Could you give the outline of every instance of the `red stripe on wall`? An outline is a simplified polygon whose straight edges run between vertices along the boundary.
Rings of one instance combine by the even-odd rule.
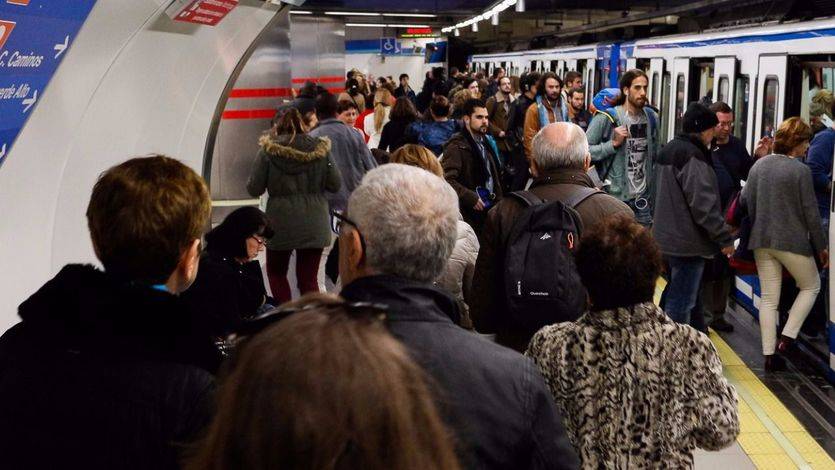
[[[292,79],[292,83],[296,84],[300,83],[304,83],[310,81],[316,83],[341,83],[345,81],[345,77],[341,76],[325,76],[321,77],[308,77],[296,78]]]
[[[232,110],[224,111],[222,115],[222,119],[227,120],[254,119],[269,119],[273,118],[276,112],[276,109],[254,109],[252,110]]]
[[[291,88],[259,88],[257,89],[233,89],[228,97],[233,98],[251,98],[274,97],[288,97],[292,95]]]

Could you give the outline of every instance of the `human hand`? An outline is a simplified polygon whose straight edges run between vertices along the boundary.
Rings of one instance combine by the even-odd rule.
[[[500,137],[498,138],[503,138],[507,135],[506,134],[504,131],[500,131],[498,136]]]
[[[758,141],[755,147],[754,154],[754,158],[760,158],[768,155],[771,151],[773,143],[773,139],[771,137],[765,136]]]
[[[485,208],[483,201],[479,198],[473,209],[477,211],[483,211]]]
[[[612,141],[615,148],[620,147],[625,141],[628,136],[628,132],[626,126],[620,126],[614,129]]]
[[[824,268],[825,269],[829,267],[829,253],[827,249],[825,249],[820,251],[818,255],[820,263],[821,263],[823,269]]]
[[[723,255],[727,256],[728,257],[732,256],[735,250],[734,246],[732,245],[730,246],[723,247],[721,251]]]

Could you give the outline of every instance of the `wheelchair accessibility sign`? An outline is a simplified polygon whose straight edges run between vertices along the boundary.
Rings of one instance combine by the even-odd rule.
[[[395,37],[386,37],[384,38],[380,38],[380,50],[382,55],[397,55],[401,54],[401,49],[400,45]]]

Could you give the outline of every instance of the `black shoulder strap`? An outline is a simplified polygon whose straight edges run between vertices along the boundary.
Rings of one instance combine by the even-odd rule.
[[[529,191],[518,191],[510,193],[510,195],[521,201],[525,206],[530,207],[538,205],[543,203],[544,201],[533,193]]]
[[[564,201],[563,201],[565,205],[573,209],[588,198],[598,193],[603,193],[598,188],[594,187],[586,187],[578,187],[578,189],[571,197]]]

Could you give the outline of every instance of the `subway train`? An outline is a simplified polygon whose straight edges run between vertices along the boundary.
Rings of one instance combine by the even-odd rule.
[[[651,103],[660,110],[663,121],[659,130],[663,142],[669,141],[681,128],[681,118],[688,103],[706,98],[727,103],[735,110],[734,134],[744,141],[750,153],[760,137],[772,134],[782,119],[798,115],[808,122],[810,100],[819,89],[835,90],[835,19],[721,30],[704,33],[659,37],[628,42],[601,43],[550,49],[474,55],[469,58],[472,69],[489,73],[500,66],[514,76],[528,71],[552,71],[561,76],[574,69],[582,74],[588,103],[601,88],[616,87],[620,76],[625,70],[636,68],[644,70],[649,78],[648,93]],[[835,312],[828,312],[828,340],[808,343],[812,357],[820,357],[820,364],[832,382],[835,378]],[[736,278],[735,298],[755,316],[760,302],[758,280],[751,275]],[[835,292],[830,284],[830,298]]]

